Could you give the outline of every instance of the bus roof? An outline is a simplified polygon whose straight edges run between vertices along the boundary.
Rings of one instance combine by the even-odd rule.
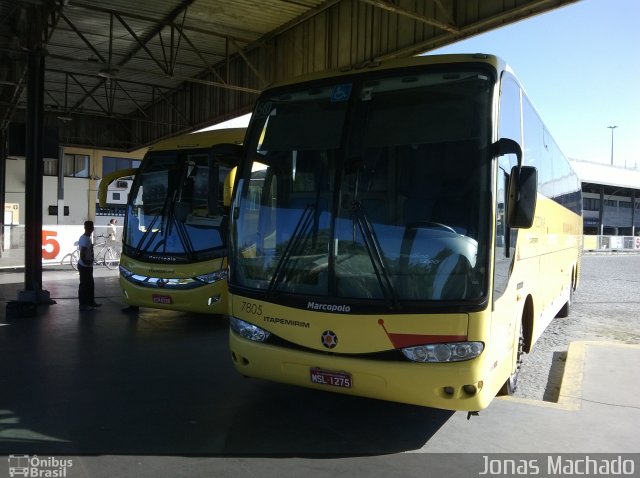
[[[150,147],[148,151],[163,151],[183,149],[192,149],[207,148],[217,144],[228,143],[240,144],[243,142],[246,128],[229,128],[225,129],[212,130],[189,134],[185,134],[162,140]]]
[[[268,89],[311,81],[362,73],[365,74],[371,71],[380,71],[418,66],[460,63],[485,63],[492,66],[499,72],[507,68],[505,62],[500,58],[494,55],[479,53],[473,54],[422,55],[404,58],[379,61],[374,60],[360,65],[332,70],[327,70],[299,76],[271,84]]]

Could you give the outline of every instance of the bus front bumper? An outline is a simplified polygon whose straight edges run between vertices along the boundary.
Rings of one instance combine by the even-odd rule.
[[[483,361],[481,357],[467,362],[447,363],[420,363],[352,358],[345,355],[330,355],[291,349],[250,341],[230,331],[230,349],[235,368],[241,375],[315,389],[448,410],[477,411],[487,407],[495,395],[479,376]]]
[[[228,315],[228,302],[227,281],[223,280],[212,284],[204,284],[200,287],[184,290],[165,288],[159,288],[139,286],[120,276],[120,285],[123,298],[126,303],[132,306],[190,312],[205,314]]]

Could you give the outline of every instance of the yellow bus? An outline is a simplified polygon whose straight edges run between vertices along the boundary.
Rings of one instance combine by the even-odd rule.
[[[443,409],[475,411],[485,408],[498,393],[514,393],[522,358],[554,317],[567,315],[580,270],[581,190],[578,180],[508,66],[496,56],[477,54],[418,57],[368,65],[348,71],[319,74],[266,89],[259,97],[246,135],[244,156],[238,167],[230,224],[230,347],[236,370],[243,375],[317,389]]]
[[[160,142],[149,149],[139,168],[116,171],[103,179],[99,191],[99,203],[105,205],[108,183],[122,177],[135,176],[127,202],[120,263],[120,283],[123,299],[134,310],[143,307],[226,315],[228,307],[227,282],[228,211],[231,194],[231,178],[237,155],[237,148],[244,138],[245,128],[234,128],[182,135]]]

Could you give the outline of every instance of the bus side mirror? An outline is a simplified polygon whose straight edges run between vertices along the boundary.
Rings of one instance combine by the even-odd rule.
[[[510,228],[529,228],[533,225],[537,196],[537,171],[535,167],[527,166],[514,166],[511,171],[508,188],[507,221]]]
[[[518,166],[522,166],[522,150],[520,146],[516,141],[506,138],[501,138],[492,145],[494,157],[511,154],[515,154],[517,157],[517,162]]]
[[[225,143],[214,146],[209,164],[209,187],[208,210],[210,215],[219,215],[219,199],[222,195],[223,208],[229,208],[231,201],[231,194],[233,187],[236,167],[242,157],[244,149],[241,145]],[[220,163],[233,168],[225,179],[221,196],[219,183]]]
[[[223,204],[225,208],[229,208],[231,204],[233,188],[237,171],[237,167],[235,167],[230,170],[225,179],[224,185],[223,196]]]

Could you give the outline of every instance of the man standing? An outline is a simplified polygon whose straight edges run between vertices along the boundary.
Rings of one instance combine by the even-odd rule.
[[[79,305],[79,310],[85,311],[93,309],[102,305],[95,302],[94,293],[94,285],[93,272],[94,256],[92,239],[91,237],[94,230],[94,223],[91,221],[85,221],[84,226],[85,231],[78,241],[80,250],[80,254],[78,262],[78,269],[80,277],[80,282],[78,291]]]
[[[115,243],[116,242],[117,232],[116,226],[118,221],[114,218],[110,220],[109,225],[109,229],[108,238],[111,243]]]

